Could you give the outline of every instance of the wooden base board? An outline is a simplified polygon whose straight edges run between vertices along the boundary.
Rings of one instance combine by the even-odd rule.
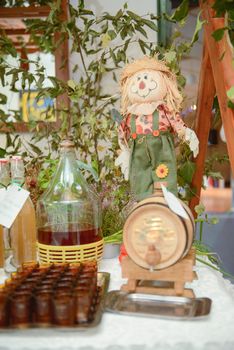
[[[197,279],[197,274],[193,271],[193,267],[195,264],[195,250],[191,249],[187,255],[180,261],[174,265],[162,270],[158,270],[150,271],[141,267],[137,265],[128,257],[124,257],[121,264],[122,272],[122,277],[128,279],[128,283],[121,287],[121,290],[132,292],[154,294],[158,294],[163,295],[193,297],[195,296],[192,290],[184,288],[185,282],[191,282],[195,279]],[[147,281],[151,283],[146,284]]]

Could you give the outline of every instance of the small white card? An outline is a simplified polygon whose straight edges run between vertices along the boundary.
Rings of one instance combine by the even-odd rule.
[[[167,190],[167,188],[163,185],[161,183],[161,186],[163,193],[165,199],[169,207],[173,212],[182,217],[186,219],[189,219],[188,215],[178,199],[174,194]]]
[[[29,192],[24,189],[19,187],[19,186],[13,184],[13,185],[8,186],[7,190],[5,190],[5,195],[3,195],[0,199],[0,225],[2,225],[8,228],[10,228],[26,201],[29,195]]]

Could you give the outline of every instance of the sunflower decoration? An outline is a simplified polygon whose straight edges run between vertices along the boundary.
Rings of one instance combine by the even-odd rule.
[[[165,178],[168,174],[169,170],[167,166],[165,164],[161,164],[156,168],[155,172],[158,178]]]

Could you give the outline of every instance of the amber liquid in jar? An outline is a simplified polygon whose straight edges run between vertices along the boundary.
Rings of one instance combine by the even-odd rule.
[[[99,228],[90,227],[90,228],[78,230],[72,229],[66,232],[64,231],[54,231],[49,227],[41,229],[38,229],[38,239],[39,243],[47,245],[62,246],[67,246],[87,244],[96,242],[102,239]]]

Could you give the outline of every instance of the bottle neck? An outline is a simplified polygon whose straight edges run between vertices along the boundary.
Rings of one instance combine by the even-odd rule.
[[[63,164],[64,165],[66,170],[70,169],[70,171],[72,170],[71,167],[76,165],[76,157],[75,148],[71,147],[67,148],[62,148],[61,151],[60,159],[59,164]]]
[[[68,158],[72,160],[75,160],[76,162],[76,157],[75,148],[73,147],[65,148],[65,147],[61,149],[61,159]]]
[[[66,186],[64,187],[70,188],[75,181],[75,179],[78,169],[77,170],[76,156],[75,149],[74,147],[70,147],[68,148],[62,148],[61,153],[61,157],[58,168],[60,173],[60,181]]]
[[[72,161],[76,161],[76,158],[75,145],[73,141],[69,139],[66,139],[62,141],[60,145],[60,163],[65,158],[66,158]]]
[[[12,159],[11,164],[11,184],[15,184],[21,187],[22,187],[25,181],[24,170],[24,164],[22,159],[18,157],[15,158],[17,159]]]

